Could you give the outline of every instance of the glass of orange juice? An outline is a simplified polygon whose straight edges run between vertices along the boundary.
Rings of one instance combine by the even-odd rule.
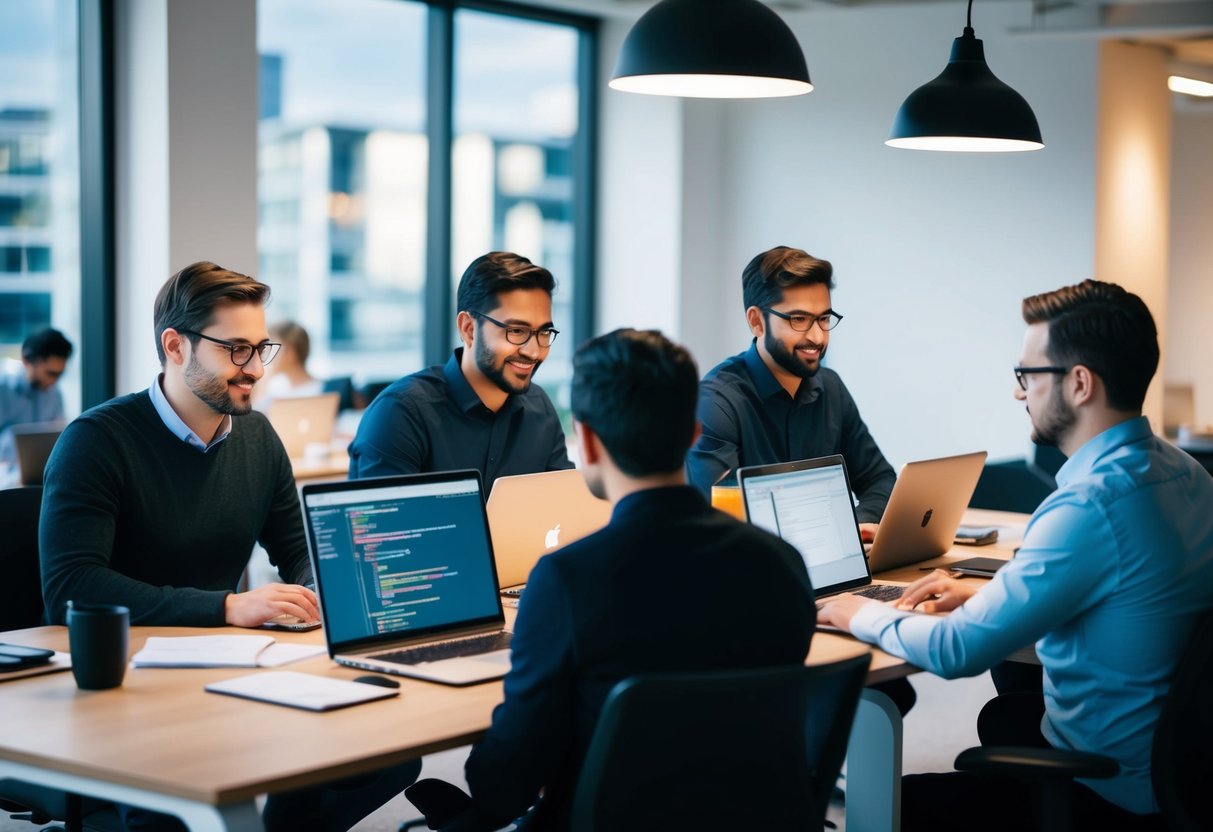
[[[712,487],[711,496],[711,505],[715,508],[733,516],[743,521],[746,520],[746,516],[740,488],[737,484],[717,484]]]

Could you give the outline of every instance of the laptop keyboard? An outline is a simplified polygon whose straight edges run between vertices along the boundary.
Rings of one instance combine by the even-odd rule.
[[[905,587],[896,585],[878,584],[874,584],[853,591],[852,594],[862,597],[884,602],[896,600],[904,593]],[[819,599],[816,607],[821,610],[827,599]]]
[[[382,661],[411,665],[482,654],[509,647],[512,634],[504,631],[484,635],[376,654],[367,657]]]

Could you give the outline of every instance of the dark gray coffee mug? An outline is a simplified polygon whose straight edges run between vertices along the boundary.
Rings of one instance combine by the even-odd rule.
[[[122,684],[127,664],[130,614],[128,607],[109,604],[76,604],[69,601],[66,619],[69,630],[69,640],[73,674],[80,689],[100,690],[118,687]]]

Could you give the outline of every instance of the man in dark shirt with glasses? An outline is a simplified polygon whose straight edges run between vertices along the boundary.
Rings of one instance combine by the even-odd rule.
[[[350,449],[349,479],[456,469],[478,469],[488,491],[497,477],[571,468],[560,420],[546,393],[532,381],[558,334],[551,320],[551,297],[556,282],[548,270],[515,253],[493,252],[473,260],[461,278],[457,295],[457,328],[462,344],[444,366],[435,366],[401,378],[381,393],[366,411]]]
[[[872,540],[895,481],[895,474],[870,435],[854,401],[837,373],[821,366],[832,331],[843,318],[831,307],[832,265],[799,249],[780,246],[755,256],[745,268],[742,279],[747,322],[754,338],[749,350],[726,360],[708,373],[701,386],[698,415],[703,431],[688,457],[689,481],[707,494],[713,485],[736,468],[842,454],[858,500],[857,513],[864,541]]]

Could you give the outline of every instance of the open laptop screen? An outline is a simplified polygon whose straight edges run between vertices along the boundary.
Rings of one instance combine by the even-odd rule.
[[[468,471],[460,478],[391,478],[344,483],[329,491],[322,486],[304,488],[304,506],[329,644],[343,644],[392,633],[406,638],[459,624],[470,624],[502,617],[479,477]]]
[[[841,457],[835,456],[822,459],[745,469],[738,472],[749,521],[777,535],[795,547],[803,556],[813,586],[820,593],[832,588],[865,583],[870,576],[858,530],[851,492]]]

